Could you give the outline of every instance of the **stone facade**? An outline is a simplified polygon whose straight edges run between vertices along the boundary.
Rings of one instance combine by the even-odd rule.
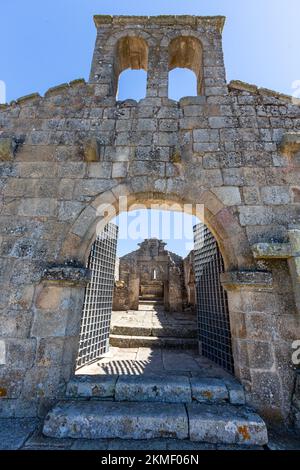
[[[263,254],[257,259],[255,245],[259,243],[296,245],[300,235],[300,106],[289,97],[239,82],[226,83],[222,49],[223,17],[162,16],[158,17],[103,17],[96,17],[97,37],[90,81],[77,80],[48,90],[44,97],[34,94],[0,107],[1,210],[0,257],[1,300],[0,305],[0,416],[32,416],[45,413],[51,404],[64,395],[65,386],[75,367],[86,276],[78,269],[85,265],[96,227],[102,216],[96,209],[108,203],[113,204],[119,213],[118,197],[127,196],[129,203],[164,203],[167,208],[176,203],[177,209],[188,203],[190,212],[196,211],[194,204],[204,205],[203,220],[216,237],[227,269],[223,279],[228,295],[236,376],[246,385],[248,400],[269,419],[287,421],[290,414],[295,375],[291,362],[292,342],[300,337],[299,276],[299,252],[293,248],[285,257]],[[146,69],[148,74],[147,96],[138,103],[132,100],[118,102],[115,97],[118,74],[127,67]],[[168,71],[176,66],[192,68],[198,77],[198,96],[182,98],[178,103],[168,99]],[[56,270],[54,275],[44,275],[49,267]]]
[[[162,241],[154,238],[145,240],[139,244],[139,249],[120,258],[119,263],[119,271],[118,280],[115,285],[113,310],[136,310],[140,300],[160,300],[164,303],[165,311],[181,312],[186,304],[187,297],[184,279],[183,258],[165,249],[166,244]]]

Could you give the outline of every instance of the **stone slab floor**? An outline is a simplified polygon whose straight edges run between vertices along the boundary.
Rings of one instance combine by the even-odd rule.
[[[225,378],[232,377],[225,371],[216,365],[212,361],[200,356],[196,350],[185,350],[152,348],[124,348],[110,347],[109,353],[99,360],[91,364],[78,369],[76,373],[86,375],[109,374],[119,375],[128,374],[134,375],[145,374],[164,374],[185,375],[189,377],[197,376],[200,377],[212,377]]]
[[[55,451],[64,450],[156,450],[183,450],[196,452],[203,450],[264,450],[263,448],[257,447],[218,445],[168,439],[131,441],[115,439],[108,440],[104,439],[89,440],[85,439],[57,439],[44,437],[41,432],[41,422],[32,418],[28,418],[16,419],[0,419],[0,450],[51,450]],[[300,450],[300,437],[297,438],[293,433],[277,434],[279,433],[269,429],[269,443],[267,447],[268,450]]]

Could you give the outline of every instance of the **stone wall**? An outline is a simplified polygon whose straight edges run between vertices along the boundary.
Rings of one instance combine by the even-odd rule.
[[[0,107],[1,211],[0,279],[1,283],[0,326],[1,363],[0,368],[0,416],[33,416],[44,413],[51,403],[64,395],[65,383],[74,371],[84,290],[84,280],[74,274],[79,266],[84,268],[97,225],[102,219],[96,208],[110,202],[117,208],[119,196],[127,196],[130,203],[156,203],[202,205],[204,221],[216,237],[223,256],[227,272],[222,281],[228,292],[236,375],[247,388],[248,400],[267,417],[274,420],[286,419],[290,412],[295,373],[290,366],[293,340],[300,338],[299,255],[297,249],[285,250],[285,257],[276,248],[269,257],[268,250],[262,250],[260,257],[255,256],[257,243],[296,246],[291,242],[300,232],[300,106],[290,98],[238,82],[226,85],[221,35],[224,18],[184,17],[96,18],[97,37],[90,83],[79,80],[49,90],[43,98],[35,94]],[[193,37],[201,48],[188,64],[198,73],[199,96],[183,98],[178,102],[167,99],[168,72],[176,63],[172,41],[178,37]],[[140,45],[134,55],[134,41],[129,41],[127,63],[132,67],[144,67],[147,58],[148,82],[146,98],[140,101],[117,102],[114,95],[116,78],[127,61],[115,60],[119,41],[126,36],[142,38],[148,46],[147,51]],[[54,278],[44,273],[50,267],[57,270]],[[184,48],[195,42],[183,40]],[[188,206],[187,211],[197,213],[195,207]]]
[[[296,375],[295,385],[295,389],[293,397],[293,400],[292,413],[294,421],[294,425],[296,430],[299,434],[300,436],[300,369],[298,369],[298,373]]]

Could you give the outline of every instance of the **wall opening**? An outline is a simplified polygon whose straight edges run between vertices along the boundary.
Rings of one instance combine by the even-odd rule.
[[[147,73],[142,70],[133,70],[127,69],[120,74],[118,84],[118,88],[116,96],[116,100],[122,101],[128,99],[133,99],[138,101],[146,97],[147,83]]]
[[[229,372],[233,372],[229,315],[227,298],[220,283],[220,274],[224,269],[222,257],[214,237],[198,219],[190,215],[192,239],[188,243],[172,231],[173,240],[163,240],[162,236],[173,215],[173,222],[178,230],[178,217],[188,217],[183,213],[145,209],[121,214],[103,229],[110,235],[107,240],[99,234],[92,246],[88,264],[93,273],[91,283],[87,286],[82,316],[79,353],[77,363],[77,374],[139,374],[160,370],[160,373],[168,373],[163,362],[159,366],[155,349],[162,349],[162,354],[179,354],[178,361],[174,359],[180,370],[180,349],[190,356],[190,362],[202,355]],[[150,350],[146,360],[140,361],[136,354],[139,348]],[[132,240],[121,240],[125,233],[120,224],[124,215],[127,224],[126,233]],[[162,214],[166,217],[161,219],[161,228],[153,235],[152,228],[157,227],[158,217]],[[175,246],[179,247],[180,256],[171,249]],[[133,219],[128,221],[129,214],[134,215]],[[109,351],[111,359],[107,360],[106,355]],[[199,246],[199,233],[203,242]],[[117,253],[117,232],[119,236]],[[182,233],[186,236],[186,227]],[[201,368],[201,359],[197,367]]]
[[[188,36],[181,36],[172,40],[169,46],[169,70],[170,72],[177,68],[184,69],[188,69],[194,73],[196,78],[196,95],[200,95],[203,94],[203,53],[202,46],[199,40],[196,38]],[[187,85],[191,80],[186,73],[182,78],[188,79]],[[169,87],[169,97],[171,92],[174,93],[172,84],[172,88]],[[176,72],[175,76],[179,74],[181,72]],[[190,84],[187,90],[188,92],[190,89]],[[172,80],[173,76],[171,76]]]
[[[120,39],[116,45],[116,49],[114,67],[114,89],[116,95],[120,100],[129,98],[136,99],[140,99],[146,96],[146,87],[148,64],[148,46],[145,40],[142,38],[131,36],[127,36]],[[130,93],[134,94],[131,97]]]
[[[169,89],[168,94],[169,98],[178,101],[183,97],[190,96],[198,96],[197,87],[197,80],[196,76],[194,72],[186,68],[176,68],[169,72]]]

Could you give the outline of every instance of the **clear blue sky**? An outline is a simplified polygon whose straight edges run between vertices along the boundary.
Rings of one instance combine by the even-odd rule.
[[[140,15],[173,14],[224,15],[228,17],[224,32],[224,49],[228,80],[239,79],[286,93],[292,93],[291,85],[293,81],[300,79],[300,30],[299,26],[300,8],[300,0],[253,0],[246,2],[239,0],[152,0],[146,1],[132,0],[1,0],[0,57],[0,79],[6,82],[8,101],[35,91],[42,93],[49,87],[81,77],[88,79],[96,31],[92,19],[93,14],[117,14]]]
[[[182,212],[161,211],[160,210],[144,210],[134,211],[126,213],[122,213],[116,218],[111,221],[119,226],[118,251],[118,256],[122,256],[127,253],[133,251],[137,248],[137,244],[147,238],[158,238],[164,240],[167,244],[167,249],[176,253],[184,257],[193,249],[193,226],[199,222],[198,218]]]
[[[94,14],[154,15],[165,14],[222,15],[227,17],[223,39],[227,80],[238,79],[286,93],[293,94],[292,83],[300,78],[300,29],[299,25],[300,9],[300,0],[253,0],[246,2],[239,0],[152,0],[146,1],[132,0],[1,0],[0,57],[0,81],[6,82],[7,102],[35,91],[43,94],[49,87],[81,77],[88,79],[96,32],[92,18]],[[141,81],[131,82],[129,87],[122,88],[120,99],[139,91]],[[186,244],[171,237],[168,243],[169,248],[182,254],[186,252]],[[183,82],[180,72],[172,85],[172,97],[176,97]],[[119,248],[121,254],[134,248],[138,240],[129,242],[121,241]],[[193,87],[193,78],[186,77],[183,83]]]

